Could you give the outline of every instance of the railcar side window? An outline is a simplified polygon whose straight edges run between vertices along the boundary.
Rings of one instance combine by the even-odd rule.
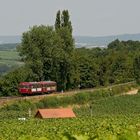
[[[37,85],[36,84],[32,84],[31,87],[32,88],[37,88]]]
[[[29,86],[27,85],[21,85],[18,87],[23,88],[29,88]]]

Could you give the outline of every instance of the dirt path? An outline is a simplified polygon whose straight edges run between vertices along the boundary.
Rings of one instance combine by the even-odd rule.
[[[124,95],[134,95],[138,93],[138,89],[133,89],[135,90],[132,90],[123,94]]]

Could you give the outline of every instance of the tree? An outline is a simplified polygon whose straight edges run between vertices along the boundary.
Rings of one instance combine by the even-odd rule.
[[[70,16],[68,10],[63,10],[62,13],[62,15],[60,11],[61,10],[59,10],[56,15],[55,25],[55,29],[56,31],[60,29],[65,27],[65,28],[69,29],[69,30],[72,35],[72,27],[70,19]]]
[[[24,33],[23,34],[21,46],[19,48],[19,52],[27,67],[32,70],[31,78],[35,81],[46,80],[55,80],[58,84],[58,89],[64,89],[62,90],[68,89],[73,87],[76,78],[75,77],[76,64],[73,61],[75,57],[74,56],[74,40],[72,36],[72,29],[69,18],[69,14],[67,10],[66,11],[64,10],[61,15],[60,11],[57,12],[55,24],[55,31],[53,27],[49,26],[34,26],[28,31]],[[62,18],[60,21],[60,17]]]
[[[49,26],[34,26],[28,31],[24,33],[23,34],[21,46],[19,48],[20,54],[25,63],[28,68],[32,70],[31,80],[32,79],[36,81],[45,80],[55,80],[59,85],[58,89],[59,88],[63,89],[63,90],[71,88],[73,85],[75,74],[74,70],[76,67],[75,68],[75,63],[73,62],[74,56],[74,40],[72,36],[72,30],[71,23],[69,19],[69,15],[68,10],[65,10],[61,13],[59,10],[56,15],[55,27],[55,31],[53,27]]]
[[[61,20],[61,26],[64,27],[68,28],[71,34],[72,32],[72,27],[69,14],[68,10],[64,10],[62,11]]]
[[[60,14],[60,11],[57,12],[56,18],[55,25],[55,29],[59,37],[61,38],[62,42],[62,47],[63,53],[61,53],[62,57],[61,57],[62,59],[60,63],[59,62],[60,70],[60,79],[61,79],[59,84],[63,86],[60,88],[64,90],[72,88],[74,84],[73,84],[75,77],[75,72],[77,71],[76,64],[74,62],[74,58],[75,58],[74,54],[75,48],[74,44],[74,40],[72,36],[72,28],[69,14],[68,10],[64,10],[61,15]],[[60,16],[61,16],[61,22],[60,20]],[[76,83],[78,83],[77,81]]]
[[[34,81],[46,80],[50,80],[52,75],[53,65],[54,61],[55,61],[59,60],[61,51],[62,50],[61,47],[62,46],[61,39],[56,33],[51,26],[35,26],[23,34],[22,41],[20,48],[19,47],[20,54],[26,65],[28,67],[32,70],[32,78],[30,78],[36,80]]]
[[[137,83],[140,84],[140,55],[138,55],[134,60],[134,75]]]
[[[56,15],[55,28],[56,32],[59,28],[60,30],[61,24],[61,14],[60,10],[59,10]]]
[[[0,82],[0,96],[9,96],[18,95],[18,86],[21,81],[28,81],[32,79],[29,79],[31,73],[32,73],[30,69],[28,69],[25,67],[21,67],[17,69],[13,71],[12,71],[5,75],[1,77]]]
[[[80,80],[79,84],[80,88],[88,88],[95,87],[99,85],[99,81],[97,73],[98,71],[98,64],[96,63],[97,61],[96,57],[97,53],[96,55],[97,50],[95,49],[77,48],[79,49],[76,49],[76,54],[77,58],[76,62],[78,66],[79,74],[78,72],[79,76],[79,82]]]

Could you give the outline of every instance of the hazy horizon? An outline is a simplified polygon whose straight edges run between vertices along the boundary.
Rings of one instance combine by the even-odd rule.
[[[59,10],[68,9],[70,14],[70,20],[72,21],[73,29],[73,36],[90,36],[94,37],[107,36],[115,35],[134,34],[140,33],[140,27],[139,29],[140,21],[140,7],[139,9],[140,1],[138,0],[108,0],[104,1],[98,0],[87,0],[89,1],[83,0],[84,1],[76,0],[67,1],[65,0],[40,0],[42,1],[36,0],[37,1],[31,0],[11,0],[13,1],[5,0],[0,0],[1,4],[0,5],[0,17],[1,21],[0,26],[0,36],[15,36],[20,35],[34,25],[54,25],[56,13]]]
[[[96,38],[100,37],[98,38],[103,37],[107,37],[118,36],[131,35],[140,35],[140,33],[125,33],[121,34],[117,34],[105,35],[94,36],[90,35],[92,36],[86,35],[74,35],[75,37],[79,37],[77,36],[82,37],[91,37],[95,38],[98,37]],[[17,36],[18,37],[22,36],[22,34],[18,34],[16,35],[0,35],[0,37],[9,37],[7,36],[12,37],[12,36],[15,37]],[[25,32],[26,32],[26,31],[25,30]]]

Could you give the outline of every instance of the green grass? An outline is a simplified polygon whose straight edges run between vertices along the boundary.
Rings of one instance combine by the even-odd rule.
[[[20,57],[18,52],[15,50],[2,50],[4,51],[0,51],[0,74],[3,74],[7,72],[23,65],[24,63],[20,61]]]
[[[13,51],[7,50],[9,51],[0,51],[0,59],[9,60],[19,60],[20,59],[19,54],[17,51]]]
[[[23,62],[16,60],[7,60],[1,59],[0,61],[0,65],[7,64],[5,65],[12,66],[16,66],[14,65],[20,66],[24,64]]]

